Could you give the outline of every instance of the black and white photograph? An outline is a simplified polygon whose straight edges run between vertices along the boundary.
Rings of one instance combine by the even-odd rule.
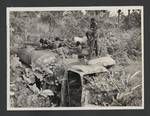
[[[144,109],[144,45],[143,14],[143,6],[87,6],[81,7],[7,7],[7,85],[7,110],[77,110],[110,110],[133,109]]]

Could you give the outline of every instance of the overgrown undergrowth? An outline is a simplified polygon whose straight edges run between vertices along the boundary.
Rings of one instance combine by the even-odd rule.
[[[10,17],[10,53],[11,51],[10,60],[10,76],[11,88],[10,86],[11,94],[11,107],[51,107],[60,106],[59,101],[54,99],[54,97],[48,97],[46,95],[54,96],[54,91],[46,91],[46,93],[38,90],[35,84],[31,85],[28,84],[34,82],[33,71],[29,70],[30,73],[27,78],[23,70],[28,69],[26,66],[21,63],[19,59],[13,51],[15,51],[19,48],[24,47],[24,42],[38,42],[42,38],[49,39],[47,40],[53,41],[55,37],[59,37],[63,40],[68,42],[73,43],[72,38],[76,36],[84,37],[87,30],[88,31],[90,18],[94,16],[89,13],[84,15],[80,12],[71,11],[71,13],[55,12],[11,12]],[[117,24],[117,17],[100,17],[95,15],[98,25],[98,32],[99,36],[98,41],[100,57],[104,56],[109,55],[116,61],[116,65],[111,69],[110,75],[112,80],[110,80],[118,91],[116,98],[111,98],[111,103],[101,103],[102,106],[108,105],[111,106],[141,106],[142,102],[142,60],[141,31],[141,27],[134,24],[130,25],[130,28],[127,28],[127,22],[125,22],[124,18],[125,17],[121,18],[121,22],[119,26]],[[55,84],[59,84],[58,80]],[[135,15],[132,15],[134,20]],[[60,95],[56,96],[55,97],[60,97]],[[63,53],[67,56],[68,54]],[[69,51],[69,48],[66,49]]]

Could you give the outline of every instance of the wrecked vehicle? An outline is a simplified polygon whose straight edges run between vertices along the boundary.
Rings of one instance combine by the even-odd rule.
[[[59,100],[55,100],[57,104],[56,106],[70,107],[74,107],[87,106],[88,104],[97,105],[103,105],[109,103],[111,103],[112,99],[116,96],[118,91],[117,91],[115,86],[110,80],[110,75],[109,68],[115,65],[115,61],[110,57],[108,57],[96,58],[88,61],[87,64],[83,64],[77,59],[59,59],[58,54],[53,52],[49,50],[39,50],[24,48],[25,49],[20,49],[17,54],[21,61],[30,67],[34,73],[34,74],[39,81],[40,85],[40,87],[37,83],[39,90],[45,90],[49,89],[53,91],[56,98],[56,95]]]
[[[118,91],[117,91],[115,86],[110,84],[110,79],[109,81],[110,75],[109,69],[108,69],[102,65],[98,64],[89,64],[87,65],[79,64],[77,65],[73,65],[68,68],[64,76],[64,80],[62,83],[61,96],[61,100],[62,106],[77,107],[83,106],[87,106],[91,104],[94,105],[103,105],[102,102],[112,102],[110,97],[116,97]],[[94,102],[94,97],[98,97],[99,97],[99,101],[97,101],[96,98],[95,98],[96,102],[95,100]],[[111,64],[109,63],[114,64],[113,62],[108,63]],[[106,64],[105,65],[106,67]]]

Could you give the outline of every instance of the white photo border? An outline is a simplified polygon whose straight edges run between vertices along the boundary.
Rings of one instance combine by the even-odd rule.
[[[85,6],[75,7],[71,7],[65,6],[67,7],[7,7],[6,10],[7,14],[6,15],[7,24],[6,22],[7,32],[7,82],[6,80],[7,84],[7,111],[36,111],[59,110],[143,110],[144,108],[144,6]],[[142,105],[140,106],[110,106],[102,107],[104,106],[84,107],[37,107],[39,108],[29,107],[30,108],[24,107],[19,108],[11,107],[10,104],[10,68],[10,25],[9,27],[10,23],[9,19],[10,14],[8,14],[12,11],[59,11],[80,10],[110,10],[115,8],[118,9],[140,9],[141,11],[141,32],[142,54]]]

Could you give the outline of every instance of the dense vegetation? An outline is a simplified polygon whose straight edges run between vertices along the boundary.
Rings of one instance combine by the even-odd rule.
[[[100,46],[100,56],[105,56],[109,54],[116,62],[116,66],[112,69],[114,73],[112,75],[117,86],[121,88],[117,98],[110,105],[133,106],[141,106],[142,100],[141,86],[142,78],[142,57],[141,34],[141,14],[140,10],[134,10],[130,9],[133,11],[128,11],[129,13],[128,15],[124,15],[124,13],[120,10],[118,10],[118,14],[113,16],[109,16],[110,11],[105,10],[95,11],[86,11],[86,13],[79,11],[57,11],[25,12],[10,12],[10,63],[11,73],[10,71],[11,92],[12,96],[11,101],[11,105],[14,107],[30,107],[58,106],[54,104],[51,104],[49,100],[46,96],[46,94],[41,93],[39,94],[44,96],[40,97],[37,96],[37,88],[32,89],[36,91],[30,91],[30,89],[26,87],[25,81],[21,79],[20,75],[22,75],[19,67],[26,68],[19,60],[15,53],[16,49],[23,47],[25,42],[38,42],[40,38],[46,38],[52,40],[56,37],[60,37],[61,39],[66,41],[71,42],[73,37],[77,36],[84,37],[89,28],[90,20],[93,16],[96,20],[98,25],[99,40],[98,43]],[[49,94],[53,95],[53,93],[49,91],[48,95]]]

